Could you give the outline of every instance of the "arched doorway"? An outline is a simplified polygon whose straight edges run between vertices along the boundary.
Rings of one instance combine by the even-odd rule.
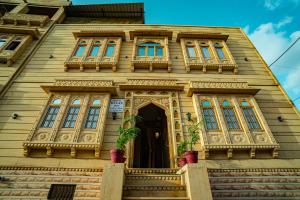
[[[138,110],[138,115],[144,119],[140,121],[135,125],[140,128],[141,132],[138,137],[136,137],[134,144],[134,158],[133,167],[138,168],[169,168],[170,166],[169,144],[167,118],[164,110],[152,103]]]

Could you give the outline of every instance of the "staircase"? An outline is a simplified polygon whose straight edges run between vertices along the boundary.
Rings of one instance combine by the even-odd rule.
[[[186,189],[184,184],[181,178],[181,175],[176,175],[176,169],[144,169],[136,168],[134,169],[127,169],[125,175],[125,182],[123,190],[123,200],[190,200],[187,196]]]

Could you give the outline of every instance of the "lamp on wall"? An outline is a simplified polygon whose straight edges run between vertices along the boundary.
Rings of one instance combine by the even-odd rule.
[[[280,116],[277,117],[277,118],[279,122],[283,122],[285,120]]]
[[[190,121],[191,121],[191,113],[189,112],[187,112],[186,115],[187,120]]]
[[[112,112],[112,119],[115,120],[116,120],[117,116],[117,112]]]

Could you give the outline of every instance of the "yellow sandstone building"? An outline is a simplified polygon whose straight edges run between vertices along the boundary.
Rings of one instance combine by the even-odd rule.
[[[183,26],[169,25],[144,25],[144,5],[140,3],[119,4],[73,5],[67,0],[0,0],[1,19],[0,32],[0,199],[24,199],[131,200],[152,200],[156,199],[173,200],[225,200],[276,199],[285,200],[300,199],[300,118],[299,113],[269,68],[241,28],[233,27]],[[138,137],[126,146],[126,164],[111,164],[109,151],[115,147],[118,127],[126,116],[141,115],[144,121],[137,126],[142,130]],[[187,126],[193,118],[202,122],[203,126],[199,132],[200,139],[196,146],[198,153],[198,163],[178,167],[178,144],[187,137]]]

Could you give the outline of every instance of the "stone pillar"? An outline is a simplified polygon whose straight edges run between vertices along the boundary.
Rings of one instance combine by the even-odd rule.
[[[13,10],[10,11],[10,13],[23,13],[24,14],[28,12],[29,10],[27,3],[20,3],[20,4],[16,6]]]
[[[192,164],[188,164],[184,166],[181,170],[181,173],[184,173],[184,177],[186,186],[187,193],[190,199],[191,200],[213,200],[210,185],[208,174],[205,162],[199,162],[201,163]]]
[[[101,189],[100,200],[121,200],[122,198],[123,187],[124,181],[124,165],[123,163],[119,163],[117,164],[111,164],[104,167],[103,175],[102,178]]]

